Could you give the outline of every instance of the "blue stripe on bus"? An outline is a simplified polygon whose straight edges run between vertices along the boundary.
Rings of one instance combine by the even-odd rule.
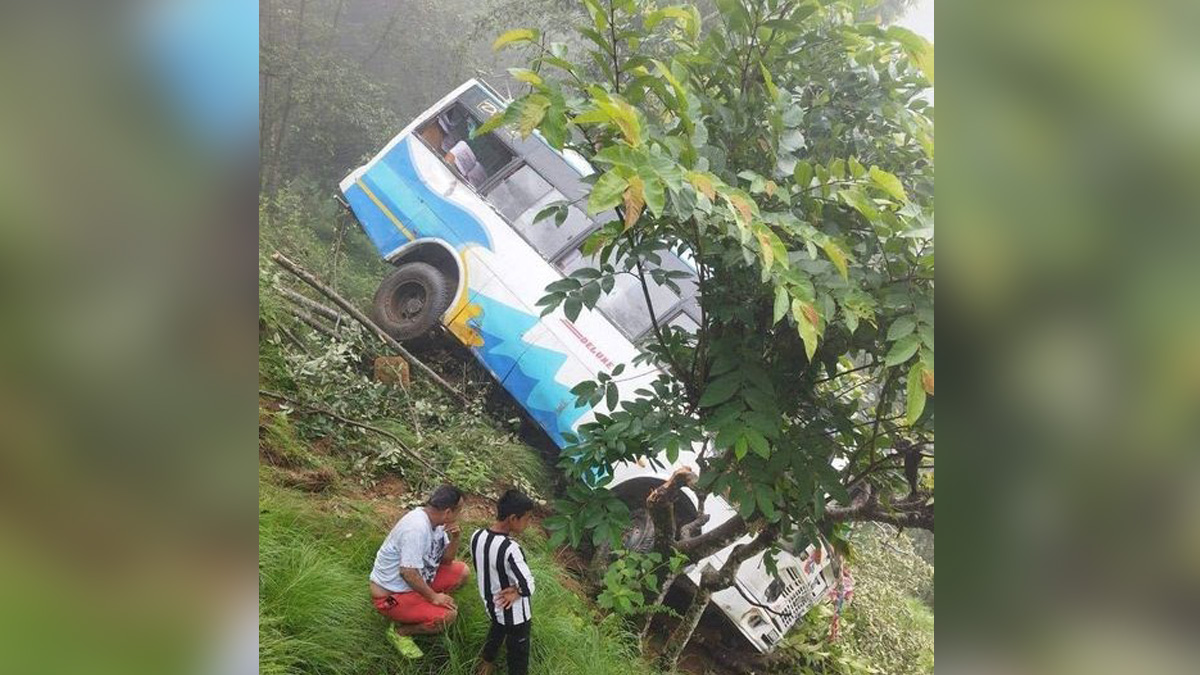
[[[472,301],[483,309],[482,315],[471,321],[484,339],[484,345],[473,349],[479,359],[494,373],[501,377],[503,385],[551,437],[561,449],[568,445],[561,434],[566,431],[573,431],[574,424],[589,408],[574,406],[575,397],[568,386],[557,381],[554,376],[568,358],[566,354],[525,342],[521,337],[540,321],[537,317],[479,294]],[[513,353],[520,355],[514,362]]]
[[[387,168],[403,184],[410,186],[415,194],[441,223],[441,232],[421,232],[423,236],[440,237],[449,241],[459,250],[470,243],[492,249],[492,243],[478,216],[460,205],[452,202],[428,187],[422,179],[413,162],[412,153],[424,150],[410,136],[397,143],[367,175],[371,175],[380,164]],[[459,189],[470,190],[464,186]]]
[[[462,206],[450,201],[426,185],[414,165],[411,153],[422,150],[408,137],[397,143],[380,161],[373,163],[359,178],[387,210],[417,236],[443,239],[459,250],[472,243],[492,250],[492,242],[478,216]],[[408,241],[391,220],[359,186],[353,184],[344,194],[382,258]]]
[[[382,257],[409,241],[390,220],[358,185],[352,185],[344,194],[367,235]]]

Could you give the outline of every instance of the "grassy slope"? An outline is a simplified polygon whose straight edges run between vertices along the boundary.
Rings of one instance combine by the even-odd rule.
[[[366,580],[376,550],[388,527],[366,501],[346,496],[314,496],[274,485],[266,468],[260,483],[260,660],[262,673],[388,673],[452,675],[470,673],[487,631],[487,620],[473,584],[456,593],[461,616],[446,637],[424,638],[425,660],[407,663],[394,654],[383,635],[386,622],[367,601]],[[612,622],[600,621],[594,611],[562,582],[567,574],[555,562],[544,538],[531,530],[523,541],[537,582],[532,673],[593,675],[643,673],[651,670],[636,656],[631,639]],[[483,521],[466,522],[468,533]]]

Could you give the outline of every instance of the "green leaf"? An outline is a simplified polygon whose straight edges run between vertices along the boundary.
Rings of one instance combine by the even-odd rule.
[[[792,305],[793,315],[797,322],[799,334],[804,344],[807,358],[811,361],[818,345],[817,326],[813,318],[816,313],[812,305],[793,298]]]
[[[792,128],[800,126],[802,124],[804,116],[804,111],[802,107],[798,105],[793,105],[784,110],[782,114],[782,121],[785,127]]]
[[[698,405],[702,407],[712,407],[720,404],[732,397],[739,387],[741,382],[741,373],[736,371],[717,378],[709,383],[700,398]]]
[[[532,94],[521,101],[519,105],[518,128],[523,138],[527,137],[540,123],[550,105],[549,98],[541,94]]]
[[[848,268],[846,255],[842,249],[835,243],[831,240],[826,240],[821,246],[844,280],[848,280]]]
[[[780,142],[780,150],[784,152],[794,152],[805,147],[806,143],[804,134],[798,129],[792,129],[782,135]]]
[[[578,318],[582,308],[582,300],[578,297],[570,297],[564,302],[563,309],[568,319],[573,322]]]
[[[917,362],[910,369],[907,382],[907,420],[910,425],[915,424],[920,417],[924,409],[927,395],[922,381],[925,369],[923,363]]]
[[[699,12],[693,7],[680,5],[667,7],[650,12],[645,16],[644,25],[647,30],[651,30],[665,18],[671,18],[677,20],[690,39],[695,40],[698,34],[699,22]]]
[[[764,459],[769,459],[771,454],[770,446],[765,437],[755,429],[751,428],[747,428],[744,435],[746,438],[751,450]]]
[[[839,190],[839,195],[845,203],[859,211],[864,216],[873,221],[879,219],[879,215],[878,211],[868,198],[860,191],[856,188]]]
[[[873,165],[869,170],[869,175],[872,182],[881,189],[896,199],[903,202],[907,202],[908,198],[901,182],[896,176]]]
[[[896,342],[886,356],[885,361],[886,366],[895,366],[903,363],[910,359],[917,351],[920,345],[920,340],[918,336],[914,334],[910,334]]]
[[[609,122],[610,120],[608,113],[601,109],[592,109],[584,112],[572,118],[571,122],[575,124],[592,124]]]
[[[588,215],[594,215],[602,211],[614,208],[622,202],[624,192],[628,184],[627,179],[619,175],[614,171],[608,171],[599,178],[593,187],[588,200]]]
[[[536,40],[538,35],[537,31],[529,29],[514,29],[501,34],[494,42],[492,46],[493,50],[498,50],[510,44],[521,42],[532,42]]]
[[[619,392],[617,386],[614,384],[610,383],[606,392],[606,404],[609,411],[615,411],[619,402]]]
[[[535,216],[533,220],[535,224],[542,220],[556,215],[559,210],[564,210],[562,204],[556,203],[541,209]]]
[[[798,188],[803,189],[808,188],[814,175],[812,165],[806,161],[798,161],[793,172],[793,178],[795,183]]]
[[[665,204],[665,187],[661,180],[654,178],[645,178],[644,193],[643,194],[645,205],[656,218],[661,217]]]
[[[738,505],[738,512],[744,520],[748,520],[754,513],[756,505],[756,500],[752,492],[743,496]]]
[[[760,484],[755,487],[755,494],[758,507],[761,512],[766,516],[768,520],[773,521],[776,519],[776,512],[773,497],[774,496],[771,490],[765,486]]]
[[[848,163],[852,178],[858,179],[866,174],[866,170],[858,160],[858,158],[851,156]]]
[[[773,324],[777,324],[783,317],[787,313],[789,305],[789,296],[785,287],[780,286],[776,290],[773,315]]]
[[[916,322],[914,318],[910,316],[903,316],[894,321],[889,328],[887,336],[888,341],[896,341],[912,333],[916,326]]]
[[[543,84],[542,78],[535,72],[531,70],[523,68],[509,68],[508,71],[513,78],[519,81],[527,83],[535,86]]]
[[[740,460],[744,458],[748,451],[749,446],[747,437],[745,435],[741,435],[735,440],[734,451],[736,459]]]
[[[934,332],[931,326],[922,325],[918,331],[923,343],[932,351],[934,348]]]
[[[484,135],[490,133],[504,124],[510,123],[516,116],[517,109],[511,105],[504,110],[493,115],[481,125],[471,132],[471,138],[476,138]]]

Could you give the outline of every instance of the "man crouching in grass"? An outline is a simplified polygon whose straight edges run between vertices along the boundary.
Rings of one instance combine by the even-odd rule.
[[[442,485],[435,490],[424,505],[405,514],[390,531],[377,553],[370,579],[370,590],[375,608],[395,623],[387,629],[387,637],[405,658],[419,658],[424,655],[410,636],[417,634],[432,634],[441,632],[456,619],[457,609],[454,599],[448,594],[463,585],[469,573],[466,563],[454,559],[459,545],[460,531],[457,521],[462,503],[462,492],[450,485]]]

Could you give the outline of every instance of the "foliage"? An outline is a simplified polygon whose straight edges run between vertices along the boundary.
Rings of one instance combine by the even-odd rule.
[[[587,53],[570,59],[566,45],[545,41],[537,30],[508,32],[497,46],[530,50],[529,90],[484,127],[510,123],[524,134],[536,127],[552,145],[573,148],[599,168],[588,202],[589,213],[617,215],[581,245],[591,264],[548,288],[541,305],[574,315],[612,289],[615,275],[633,274],[643,283],[677,284],[660,266],[659,251],[672,250],[696,262],[703,324],[694,336],[656,322],[644,356],[662,366],[663,376],[612,411],[583,426],[562,465],[572,478],[602,487],[615,462],[675,455],[681,447],[703,447],[700,490],[727,494],[743,518],[809,537],[838,536],[826,515],[826,495],[847,506],[851,490],[867,486],[894,506],[905,489],[904,464],[915,446],[931,454],[933,434],[933,110],[923,94],[932,83],[931,46],[903,28],[854,23],[854,7],[840,2],[721,1],[717,20],[703,26],[695,9],[621,0],[584,0],[590,19],[577,31],[589,45]],[[566,507],[566,518],[552,526],[569,527],[592,504],[614,502],[600,489]],[[610,383],[603,376],[574,390],[581,402],[609,398]],[[615,537],[624,516],[618,508],[588,527]],[[932,524],[931,496],[912,493],[909,506]]]
[[[390,271],[390,267],[382,261],[361,229],[333,198],[333,192],[308,179],[297,178],[285,182],[273,193],[263,194],[260,203],[260,270],[266,270],[266,274],[260,274],[260,287],[270,287],[283,273],[265,260],[272,251],[279,251],[333,285],[344,296],[365,311],[380,281]]]
[[[795,656],[799,672],[829,675],[859,675],[865,673],[881,673],[902,675],[932,673],[934,665],[934,617],[932,609],[919,598],[927,593],[932,593],[933,569],[921,559],[907,535],[887,528],[865,525],[851,536],[854,554],[848,562],[856,584],[852,599],[843,607],[837,640],[830,639],[834,609],[828,601],[819,605],[803,619],[786,642],[787,651]]]
[[[280,401],[280,410],[260,413],[260,434],[271,456],[293,466],[311,466],[311,455],[301,443],[322,440],[335,450],[344,470],[367,482],[382,474],[399,474],[419,484],[443,480],[412,460],[396,441],[318,412],[313,407],[390,431],[410,450],[421,455],[466,490],[483,495],[511,485],[536,496],[549,496],[549,483],[540,456],[493,423],[479,400],[466,407],[446,399],[444,392],[415,376],[408,388],[386,384],[373,380],[370,356],[377,347],[376,341],[352,322],[342,328],[343,340],[330,340],[290,317],[272,286],[284,281],[273,267],[260,267],[260,386],[299,401],[302,406]]]
[[[591,491],[585,485],[577,483],[566,486],[564,497],[555,501],[555,515],[547,518],[543,525],[552,532],[550,545],[557,546],[568,540],[573,547],[578,547],[586,534],[591,534],[591,544],[599,545],[605,541],[616,541],[620,531],[611,522],[623,523],[629,520],[629,508],[609,491]]]
[[[647,598],[655,598],[664,575],[678,573],[686,562],[686,557],[677,553],[666,559],[657,552],[642,553],[634,551],[622,550],[616,552],[613,563],[608,567],[603,579],[603,588],[597,598],[597,604],[602,608],[611,610],[622,617],[658,611],[670,611],[665,608],[646,604]]]
[[[856,556],[851,563],[856,582],[854,597],[847,612],[853,626],[843,631],[854,652],[885,672],[900,675],[933,672],[934,638],[933,611],[920,598],[932,595],[933,569],[918,554],[908,536],[888,528],[868,525],[855,533],[852,539]]]
[[[830,627],[836,610],[828,603],[820,603],[800,620],[785,641],[783,646],[794,659],[797,675],[878,675],[884,672],[874,667],[855,652],[854,647],[844,639],[830,641]],[[855,628],[851,616],[843,615],[840,620],[842,635]]]

